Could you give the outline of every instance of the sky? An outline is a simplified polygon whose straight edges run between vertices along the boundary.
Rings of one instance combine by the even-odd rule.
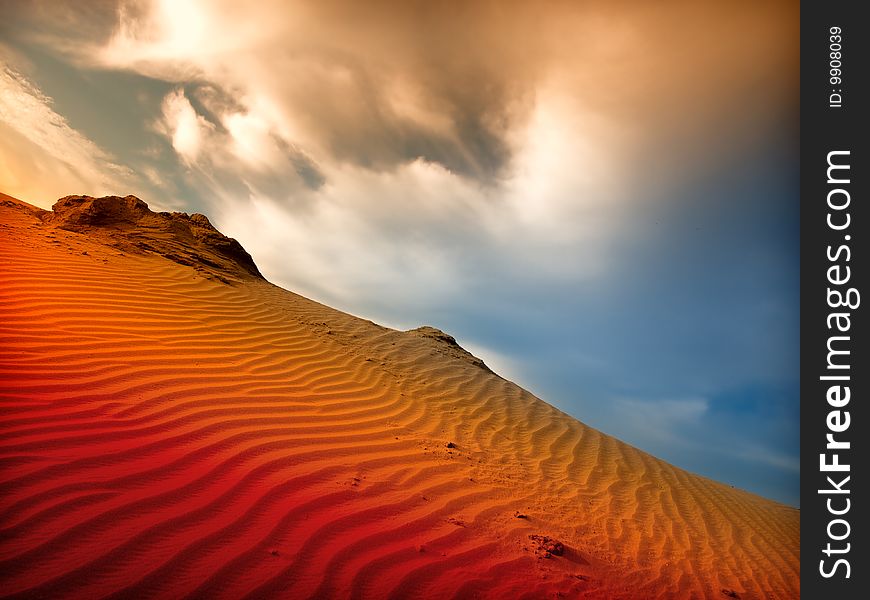
[[[401,330],[429,324],[448,332],[499,373],[584,422],[690,471],[796,506],[799,500],[798,3],[747,1],[353,1],[103,0],[93,1],[1,0],[0,5],[0,191],[45,208],[66,194],[137,195],[155,209],[206,213],[221,231],[241,241],[270,282],[343,310]]]

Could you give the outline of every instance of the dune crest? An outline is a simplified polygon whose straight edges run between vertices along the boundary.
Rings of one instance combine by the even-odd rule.
[[[429,327],[401,333],[340,312],[267,283],[239,243],[222,235],[203,216],[153,212],[138,198],[67,196],[50,213],[5,196],[0,198],[0,596],[11,598],[768,598],[791,599],[799,596],[799,511],[689,473],[586,426],[497,375],[445,333]]]

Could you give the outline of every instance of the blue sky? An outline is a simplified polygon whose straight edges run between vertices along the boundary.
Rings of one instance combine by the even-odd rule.
[[[319,301],[400,329],[430,324],[449,332],[498,371],[572,416],[684,468],[797,506],[799,481],[798,294],[798,9],[790,3],[688,2],[551,3],[450,3],[263,2],[241,8],[223,0],[52,2],[11,1],[0,7],[0,191],[45,207],[67,193],[139,195],[154,208],[205,212],[222,231],[241,240],[269,280]]]

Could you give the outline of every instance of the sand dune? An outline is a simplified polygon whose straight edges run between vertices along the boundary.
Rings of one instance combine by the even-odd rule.
[[[323,306],[265,282],[241,246],[217,233],[203,216],[156,214],[132,197],[99,200],[72,196],[48,213],[4,196],[0,205],[0,596],[14,598],[795,598],[799,596],[799,511],[683,471],[588,427],[496,375],[438,330],[394,331]]]

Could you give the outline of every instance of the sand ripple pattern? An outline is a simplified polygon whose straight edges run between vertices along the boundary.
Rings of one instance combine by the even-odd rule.
[[[155,254],[129,254],[101,244],[99,238],[50,228],[21,211],[2,208],[0,255],[0,597],[17,598],[545,598],[725,598],[722,590],[733,590],[742,598],[796,598],[799,594],[798,511],[687,473],[583,425],[509,382],[451,354],[443,342],[379,327],[260,281],[220,282]],[[545,535],[564,543],[565,554],[546,558],[529,535]]]

